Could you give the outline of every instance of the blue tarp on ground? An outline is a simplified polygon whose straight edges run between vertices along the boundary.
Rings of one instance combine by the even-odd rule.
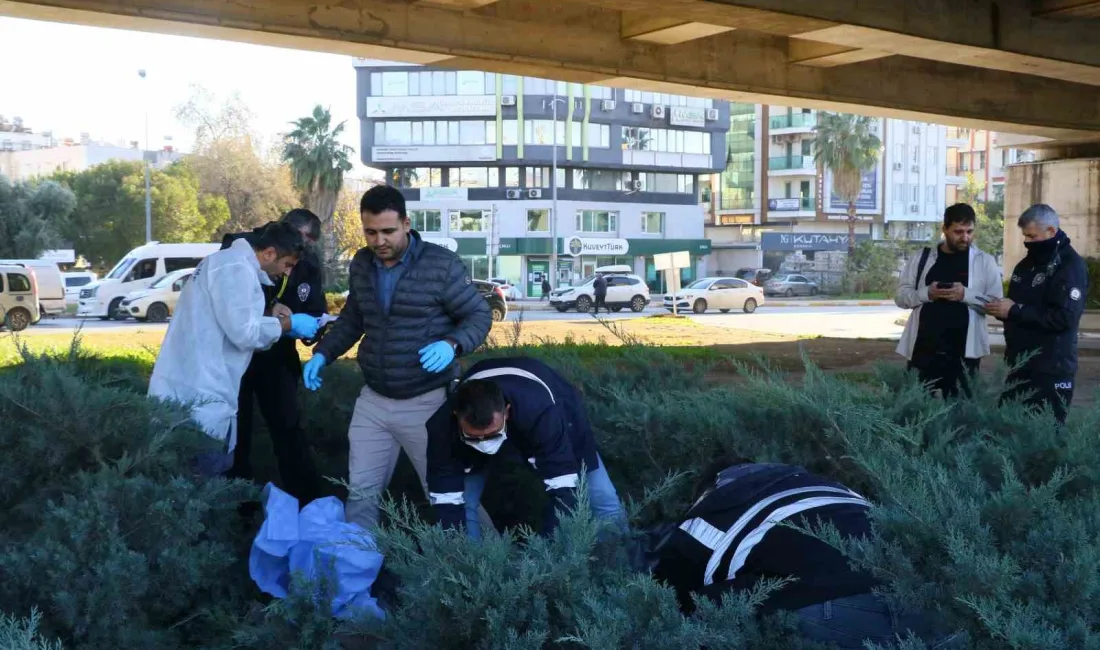
[[[375,546],[373,538],[366,530],[345,520],[343,503],[334,496],[315,500],[299,511],[297,499],[268,482],[262,496],[265,512],[265,520],[253,543],[249,560],[250,575],[262,591],[278,598],[287,598],[292,575],[299,574],[315,582],[325,572],[331,581],[333,595],[331,606],[333,617],[352,618],[366,613],[383,619],[385,614],[371,595],[371,588],[383,564],[383,557]]]

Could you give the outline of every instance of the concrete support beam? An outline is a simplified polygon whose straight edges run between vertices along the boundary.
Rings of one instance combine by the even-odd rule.
[[[789,62],[793,63],[818,67],[830,67],[860,62],[890,56],[889,53],[873,50],[853,48],[814,41],[794,38],[789,38],[788,43]]]
[[[788,38],[740,28],[672,45],[662,45],[621,38],[621,4],[637,5],[651,0],[608,0],[612,8],[582,1],[501,0],[472,12],[392,0],[345,0],[339,4],[285,1],[268,3],[226,2],[222,0],[0,0],[0,14],[49,20],[230,39],[280,46],[323,50],[365,57],[506,71],[535,70],[539,76],[636,87],[660,87],[676,92],[745,101],[853,111],[1060,138],[1100,130],[1100,87],[1029,75],[894,55],[830,68],[791,64]],[[753,8],[732,7],[726,14],[758,27],[800,31],[810,24],[818,37],[832,28],[815,19],[789,18]],[[679,8],[694,6],[691,22],[717,23],[694,18],[704,10],[721,13],[727,5],[701,0],[663,0],[662,15],[679,15]],[[768,5],[867,6],[856,0],[800,3],[795,0],[775,0]],[[906,0],[922,7],[939,0]],[[887,42],[869,49],[891,52]],[[892,5],[901,0],[882,0],[873,4]]]
[[[1095,18],[1100,17],[1100,0],[1035,0],[1033,14],[1039,17],[1060,18]]]
[[[665,17],[656,17],[646,14],[627,12],[622,15],[620,31],[622,38],[662,45],[673,45],[730,31],[732,27],[687,21],[681,19]]]
[[[418,4],[446,7],[459,10],[467,10],[476,9],[496,2],[498,0],[417,0]]]

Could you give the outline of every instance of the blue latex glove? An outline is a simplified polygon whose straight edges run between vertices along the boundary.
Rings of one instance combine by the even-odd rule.
[[[291,317],[291,327],[288,333],[291,337],[302,339],[310,339],[316,336],[319,327],[317,318],[306,314],[293,314]]]
[[[438,373],[448,368],[455,358],[455,353],[454,349],[450,343],[446,341],[438,341],[427,346],[419,350],[420,361],[424,370],[433,373]]]
[[[327,361],[324,355],[319,353],[315,353],[310,360],[305,363],[303,370],[303,378],[305,386],[312,391],[316,391],[322,386],[323,382],[319,375],[321,370],[325,367]]]

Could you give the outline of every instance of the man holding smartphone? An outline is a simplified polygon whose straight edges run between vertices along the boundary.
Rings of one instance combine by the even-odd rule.
[[[913,310],[896,351],[909,360],[908,368],[918,370],[921,381],[946,397],[957,395],[960,387],[969,393],[967,378],[978,370],[981,357],[988,355],[990,351],[984,305],[1002,298],[1003,292],[1001,272],[994,258],[972,245],[977,215],[971,206],[959,202],[944,211],[943,240],[936,248],[927,248],[910,260],[902,274],[895,300],[899,307]]]

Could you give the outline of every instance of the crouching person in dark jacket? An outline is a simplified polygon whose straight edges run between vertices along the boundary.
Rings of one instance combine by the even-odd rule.
[[[428,420],[428,494],[441,523],[446,527],[466,527],[470,537],[481,537],[477,511],[486,480],[487,467],[491,458],[510,456],[527,463],[540,475],[551,497],[544,513],[542,532],[547,535],[557,527],[559,508],[575,508],[580,472],[585,469],[590,505],[596,517],[612,521],[625,530],[627,517],[598,453],[581,394],[548,365],[530,358],[505,358],[482,361],[472,366],[460,381],[450,399]]]
[[[920,612],[897,612],[872,591],[880,585],[870,574],[852,569],[844,555],[824,542],[784,524],[815,530],[820,522],[831,525],[844,537],[870,536],[871,528],[868,516],[869,504],[862,496],[840,484],[796,466],[739,462],[731,466],[716,465],[703,475],[701,495],[680,520],[649,531],[646,559],[655,576],[675,588],[683,612],[694,611],[693,593],[717,601],[728,591],[753,588],[761,579],[794,579],[771,595],[761,608],[761,614],[785,609],[797,616],[799,629],[806,639],[835,644],[841,648],[863,648],[866,641],[888,644],[911,631],[933,648],[956,648],[965,641],[936,627]]]

